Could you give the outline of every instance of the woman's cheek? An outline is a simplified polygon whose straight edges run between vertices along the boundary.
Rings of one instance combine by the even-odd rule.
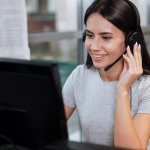
[[[86,50],[88,50],[89,52],[91,45],[90,43],[85,41],[85,46]]]

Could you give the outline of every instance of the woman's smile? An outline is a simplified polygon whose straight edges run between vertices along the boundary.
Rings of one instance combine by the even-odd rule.
[[[98,62],[104,60],[106,56],[107,57],[109,55],[106,54],[91,54],[92,60],[96,62]]]

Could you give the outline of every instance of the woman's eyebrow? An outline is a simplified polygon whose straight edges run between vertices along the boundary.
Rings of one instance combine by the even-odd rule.
[[[112,35],[114,33],[108,32],[100,32],[99,35]],[[87,29],[85,29],[85,32],[93,34],[93,32]]]
[[[106,32],[102,32],[98,34],[105,35],[112,35],[114,33]]]
[[[86,29],[85,28],[85,32],[87,32],[93,34],[90,30]]]

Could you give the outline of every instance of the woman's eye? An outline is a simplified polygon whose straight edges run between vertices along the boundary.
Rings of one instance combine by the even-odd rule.
[[[92,39],[94,36],[91,34],[87,34],[86,32],[86,36],[90,39]]]
[[[104,36],[103,39],[108,40],[112,39],[110,38],[112,37]]]

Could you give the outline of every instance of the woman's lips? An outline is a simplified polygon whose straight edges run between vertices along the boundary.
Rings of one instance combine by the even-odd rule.
[[[92,54],[92,57],[94,61],[99,61],[104,59],[107,55],[108,54]]]

